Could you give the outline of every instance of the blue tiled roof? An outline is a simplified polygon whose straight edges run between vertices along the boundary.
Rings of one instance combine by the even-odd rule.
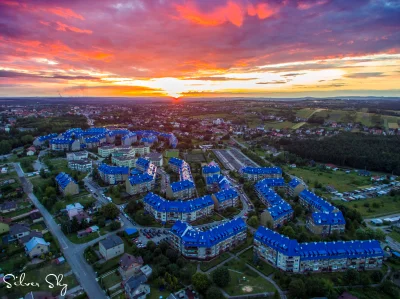
[[[218,202],[223,202],[227,200],[230,200],[234,198],[238,197],[238,194],[236,190],[232,188],[228,189],[226,189],[221,191],[214,194]]]
[[[202,167],[202,173],[204,174],[208,174],[213,173],[220,172],[220,167],[217,165],[207,165]]]
[[[172,157],[171,159],[170,157],[168,164],[170,164],[174,165],[178,167],[182,167],[182,166],[184,162],[183,160],[178,158]]]
[[[111,130],[106,133],[110,136],[110,137],[118,135],[126,135],[130,133],[130,131],[126,129],[113,129],[115,130]]]
[[[153,180],[153,176],[150,175],[146,173],[142,174],[136,175],[135,176],[131,176],[128,178],[131,185],[137,185],[146,182],[151,182]]]
[[[58,136],[58,134],[54,133],[53,133],[43,136],[38,137],[38,140],[42,142],[49,140]]]
[[[278,167],[250,167],[248,166],[243,168],[240,170],[244,173],[251,174],[282,174],[282,169]]]
[[[265,178],[257,183],[257,185],[265,185],[269,187],[279,187],[284,186],[286,185],[284,179],[282,178]]]
[[[100,138],[96,136],[91,137],[85,138],[85,143],[89,143],[100,142]]]
[[[142,169],[147,169],[149,167],[150,163],[150,161],[141,157],[139,157],[136,162],[136,167],[139,167],[137,166],[144,168]]]
[[[104,163],[103,163],[98,167],[98,171],[103,173],[106,174],[128,174],[129,172],[129,167],[121,166],[111,166]]]
[[[170,231],[174,234],[181,238],[182,242],[185,246],[189,246],[204,247],[208,248],[213,246],[229,238],[242,232],[247,230],[246,224],[244,222],[241,218],[237,218],[222,224],[211,229],[207,231],[201,231],[196,229],[192,227],[186,223],[181,221],[177,221],[171,229]]]
[[[183,180],[181,181],[175,182],[170,184],[171,188],[173,192],[176,192],[187,189],[194,188],[195,186],[193,182],[189,180]]]
[[[279,205],[284,201],[279,195],[267,186],[262,184],[258,185],[257,183],[255,186],[256,191],[258,191],[261,195],[263,199],[267,201],[270,206]]]
[[[65,189],[68,185],[71,181],[72,182],[76,183],[76,181],[69,175],[63,172],[62,172],[58,174],[55,179],[58,185],[63,189]]]
[[[332,212],[328,213],[320,212],[315,212],[311,215],[313,222],[317,225],[336,225],[345,224],[345,220],[341,211],[338,212]]]
[[[194,211],[199,210],[205,207],[215,205],[210,195],[208,195],[194,199],[185,201],[169,201],[151,192],[149,192],[145,197],[143,201],[153,207],[156,211],[161,212],[179,212],[186,213]]]
[[[134,132],[129,132],[129,133],[121,138],[122,140],[126,140],[125,139],[137,136],[138,135]]]
[[[312,192],[308,190],[303,190],[299,195],[299,197],[303,198],[307,203],[314,207],[318,210],[322,212],[332,212],[336,208],[328,202],[323,199]]]
[[[292,213],[293,211],[293,210],[290,204],[289,204],[284,201],[281,204],[273,206],[267,209],[274,221],[275,220],[276,220],[287,215]]]
[[[374,240],[360,241],[356,240],[354,241],[322,242],[300,243],[294,240],[288,238],[264,227],[259,227],[254,237],[255,239],[268,246],[288,256],[300,256],[300,260],[313,260],[328,259],[347,258],[370,257],[379,257],[383,256],[383,251],[378,241]]]
[[[133,168],[130,173],[131,175],[135,175],[142,174],[142,171],[139,170],[135,168]]]
[[[75,141],[73,139],[69,138],[54,138],[50,140],[50,144],[71,144]]]
[[[288,185],[292,188],[294,189],[295,188],[300,184],[302,183],[298,180],[299,179],[293,178],[289,183]]]

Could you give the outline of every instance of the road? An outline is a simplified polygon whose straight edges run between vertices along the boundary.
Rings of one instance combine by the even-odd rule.
[[[53,218],[53,217],[39,201],[33,193],[32,185],[29,180],[26,179],[23,171],[18,163],[14,163],[14,166],[22,183],[24,190],[32,202],[41,213],[49,230],[58,241],[60,245],[62,253],[71,267],[78,281],[90,298],[107,298],[104,292],[100,287],[96,280],[96,275],[91,266],[87,264],[83,256],[84,251],[88,246],[92,245],[105,238],[108,234],[84,244],[75,244],[69,241]]]

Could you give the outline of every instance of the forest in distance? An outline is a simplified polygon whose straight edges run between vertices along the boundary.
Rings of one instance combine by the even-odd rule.
[[[302,140],[300,139],[282,139],[278,142],[286,150],[303,158],[313,160],[317,162],[333,163],[339,166],[345,166],[372,171],[380,171],[400,175],[400,138],[397,136],[378,136],[350,133],[346,133],[327,138]]]

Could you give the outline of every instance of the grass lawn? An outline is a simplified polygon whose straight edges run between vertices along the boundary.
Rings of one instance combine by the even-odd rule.
[[[247,267],[245,262],[240,260],[232,260],[225,264],[228,269],[231,277],[230,282],[227,286],[223,288],[228,294],[232,296],[270,292],[275,292],[275,287],[271,283],[267,281],[252,270]]]
[[[15,179],[18,183],[19,181],[18,176],[15,170],[14,169],[9,167],[9,172],[4,174],[0,174],[0,181],[11,179]]]
[[[44,226],[43,222],[40,222],[36,223],[30,226],[31,231],[32,230],[36,230],[41,231],[44,229],[45,229],[45,224]]]
[[[175,157],[178,158],[179,156],[179,150],[167,150],[166,152],[165,150],[164,156],[167,158]]]
[[[191,225],[195,226],[200,225],[211,223],[216,221],[220,221],[224,219],[220,216],[216,214],[215,214],[208,217],[197,220],[191,223]]]
[[[265,128],[269,128],[271,127],[275,129],[289,129],[293,127],[294,123],[293,123],[289,121],[285,121],[281,122],[271,122],[265,123]]]
[[[63,275],[71,270],[70,266],[66,263],[59,265],[54,264],[50,263],[44,263],[46,264],[41,264],[31,270],[25,271],[25,282],[33,282],[38,283],[41,287],[31,286],[25,286],[11,289],[12,293],[14,297],[9,298],[17,298],[22,297],[26,294],[32,291],[48,291],[57,294],[61,293],[62,286],[57,286],[55,277],[49,276],[47,279],[48,281],[54,284],[54,288],[49,288],[49,283],[46,282],[46,276],[50,274],[60,275],[59,274]],[[67,284],[67,289],[70,289],[78,285],[78,283],[74,275],[72,273],[71,275],[63,277],[61,284]]]
[[[300,123],[295,123],[297,124],[293,125],[292,129],[295,130],[301,128],[304,124],[305,126],[306,122],[298,122]]]
[[[58,201],[62,203],[62,208],[65,208],[67,205],[79,202],[81,204],[84,206],[87,204],[93,203],[97,200],[90,195],[84,194],[79,194],[69,197],[63,197],[63,199],[64,200]],[[58,211],[61,206],[61,204],[57,203],[51,208],[50,213],[54,214],[54,213],[58,212]]]
[[[368,218],[373,217],[389,215],[395,213],[400,212],[400,203],[395,197],[387,196],[378,197],[363,200],[348,202],[339,202],[343,205],[358,210],[361,214],[363,216]],[[372,207],[373,203],[379,203],[381,206],[377,208]],[[365,204],[369,204],[369,207],[366,207]]]
[[[107,289],[108,289],[121,282],[122,281],[122,277],[118,274],[120,273],[117,274],[117,270],[116,272],[110,274],[105,277],[102,278],[103,284],[103,286]]]
[[[21,215],[27,213],[33,209],[30,207],[25,207],[27,208],[19,209],[18,210],[8,213],[7,213],[2,216],[10,218]]]
[[[152,299],[159,299],[160,297],[165,298],[167,298],[171,292],[167,290],[160,291],[158,287],[153,283],[150,283],[150,294],[145,298]]]
[[[398,242],[400,242],[400,233],[395,231],[393,231],[389,233],[389,236]]]
[[[267,263],[265,262],[260,261],[258,265],[256,265],[253,263],[253,259],[254,255],[253,252],[253,248],[250,249],[242,253],[239,257],[241,259],[255,268],[259,271],[263,273],[264,275],[268,276],[274,272],[275,268]]]
[[[216,258],[210,261],[206,262],[201,262],[200,265],[200,269],[204,272],[205,272],[214,267],[218,265],[229,258],[230,256],[229,254],[225,252]]]
[[[99,234],[96,232],[94,232],[84,237],[78,238],[76,233],[70,234],[67,235],[68,239],[73,243],[78,244],[86,243],[95,239],[99,237]]]
[[[253,239],[252,237],[248,235],[246,241],[241,245],[232,250],[231,249],[231,253],[235,254],[243,250],[253,244]]]
[[[9,258],[1,262],[0,261],[0,266],[2,273],[13,273],[19,270],[28,262],[28,258],[26,257],[25,253],[19,253],[21,254],[17,254],[10,256],[8,256]]]
[[[305,109],[301,109],[296,112],[296,116],[302,118],[308,118],[317,111],[321,110],[320,109],[304,108]]]
[[[119,264],[119,263],[121,256],[121,255],[102,263],[96,263],[93,270],[97,272],[99,276],[113,270],[116,270]]]
[[[354,171],[348,174],[342,171],[326,171],[315,167],[303,168],[292,168],[284,167],[285,171],[302,179],[308,184],[313,186],[315,181],[317,181],[323,185],[323,186],[330,185],[334,186],[339,192],[343,192],[355,190],[363,186],[368,186],[371,182],[369,178],[367,177],[358,176]]]

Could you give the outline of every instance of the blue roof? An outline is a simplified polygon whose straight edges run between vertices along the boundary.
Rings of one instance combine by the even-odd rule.
[[[184,162],[184,160],[174,157],[172,157],[170,158],[168,163],[176,166],[180,168],[180,166],[181,168]]]
[[[170,184],[170,186],[173,192],[177,192],[183,190],[189,189],[191,188],[195,188],[195,186],[193,182],[189,180],[183,180],[181,181],[175,182]]]
[[[194,228],[188,224],[184,222],[178,220],[171,229],[170,231],[177,236],[180,237],[182,242],[184,246],[189,246],[204,247],[208,248],[213,246],[229,238],[242,232],[247,230],[247,227],[244,221],[240,217],[224,223],[209,230],[205,231],[201,231]]]
[[[217,165],[207,165],[202,167],[202,173],[205,174],[215,173],[220,172],[220,167]]]
[[[238,197],[238,194],[236,190],[232,188],[228,189],[226,189],[221,191],[214,194],[218,202],[223,202],[227,200],[230,200],[234,198]]]
[[[313,221],[315,225],[336,225],[345,224],[345,220],[341,211],[337,212],[331,212],[327,213],[321,212],[313,212],[311,216]]]
[[[147,169],[150,163],[150,161],[141,157],[139,157],[136,162],[136,166],[139,166],[145,168],[143,169]]]
[[[199,210],[205,207],[215,205],[210,195],[203,196],[195,199],[183,201],[169,201],[151,192],[150,192],[144,197],[143,201],[153,207],[156,211],[161,212],[179,212],[186,213],[194,211]]]
[[[69,138],[54,138],[50,140],[50,144],[71,144],[75,141],[73,139]]]
[[[251,174],[282,174],[282,169],[278,167],[252,167],[246,166],[248,167],[244,167],[240,170],[244,173]]]
[[[76,182],[70,175],[63,172],[62,172],[58,174],[55,179],[58,185],[63,189],[65,189],[68,185],[70,182],[74,182],[76,185]]]
[[[289,214],[293,213],[293,209],[292,209],[291,205],[284,201],[283,202],[278,205],[277,205],[270,207],[267,209],[274,221]]]
[[[113,130],[109,130],[107,133],[110,137],[118,135],[126,135],[130,133],[130,131],[126,129],[115,129]]]
[[[288,185],[292,188],[294,189],[295,188],[300,184],[302,183],[296,178],[293,178],[289,183]]]
[[[138,170],[140,169],[134,168],[133,168],[130,173],[131,175],[135,175],[142,174],[142,171]]]
[[[286,237],[267,228],[260,226],[255,234],[254,239],[288,256],[300,256],[300,260],[317,260],[324,259],[347,258],[370,257],[379,257],[383,256],[383,252],[378,240],[357,241],[359,240],[352,241],[322,242],[299,243],[295,240]]]
[[[257,183],[257,185],[265,185],[269,187],[279,187],[284,186],[286,185],[284,179],[282,178],[265,178]]]
[[[136,175],[135,176],[131,176],[128,178],[131,185],[136,185],[147,182],[151,182],[153,180],[153,176],[150,175],[146,173],[142,174]]]
[[[48,245],[46,246],[50,245],[42,238],[36,237],[32,237],[30,241],[25,244],[25,247],[28,252],[29,252],[39,244],[40,245]]]
[[[125,232],[128,236],[139,232],[138,231],[136,228],[127,228],[126,227]]]
[[[43,136],[38,137],[38,140],[42,142],[47,141],[45,140],[49,140],[58,136],[58,134],[54,133],[53,133]]]
[[[269,206],[271,206],[280,205],[280,204],[285,201],[275,192],[267,186],[262,184],[258,185],[259,184],[255,184],[255,188],[260,194],[263,200],[267,202]]]
[[[328,202],[323,199],[312,192],[308,190],[305,189],[298,195],[303,199],[309,204],[319,211],[324,212],[332,212],[336,208]]]
[[[138,135],[134,132],[129,132],[129,133],[122,137],[121,139],[124,140],[128,138],[135,137]]]
[[[106,174],[129,174],[129,167],[121,166],[111,166],[104,163],[103,163],[98,167],[98,171],[103,173]]]
[[[96,136],[92,136],[92,137],[85,138],[85,143],[87,143],[100,142],[100,138]]]

